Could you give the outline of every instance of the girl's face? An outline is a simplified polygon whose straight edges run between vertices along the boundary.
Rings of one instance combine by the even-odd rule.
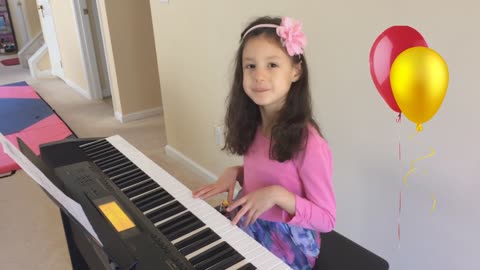
[[[255,103],[268,112],[277,112],[283,105],[292,83],[298,80],[301,74],[301,68],[300,64],[294,64],[291,59],[277,41],[263,35],[249,39],[245,45],[242,56],[243,72],[243,87],[246,93]]]

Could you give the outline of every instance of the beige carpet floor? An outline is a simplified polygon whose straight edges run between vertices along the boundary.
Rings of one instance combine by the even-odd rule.
[[[34,269],[65,270],[72,269],[71,264],[58,208],[49,199],[34,181],[21,170],[9,178],[0,179],[0,269]],[[204,180],[188,168],[166,155],[164,149],[166,142],[164,121],[162,115],[123,124],[115,119],[111,100],[93,101],[88,100],[76,92],[61,80],[56,78],[37,80],[31,78],[28,71],[19,66],[11,66],[7,67],[0,65],[0,85],[21,81],[26,81],[40,94],[79,137],[99,137],[119,134],[164,169],[185,185],[192,189],[204,184]],[[211,205],[217,205],[224,196],[220,195],[208,200]],[[11,57],[0,57],[0,60]]]

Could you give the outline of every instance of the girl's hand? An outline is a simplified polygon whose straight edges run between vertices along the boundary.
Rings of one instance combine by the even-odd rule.
[[[242,216],[247,215],[245,216],[244,227],[254,223],[259,216],[272,207],[276,204],[275,198],[277,197],[277,186],[269,186],[250,193],[237,200],[227,208],[229,212],[240,206],[241,206],[236,215],[232,220],[232,224],[236,225],[240,220]]]
[[[203,186],[197,189],[192,192],[193,197],[196,198],[206,199],[213,196],[223,192],[228,192],[227,198],[229,203],[231,203],[233,199],[233,195],[237,177],[239,174],[242,167],[230,167],[226,169],[215,183]]]

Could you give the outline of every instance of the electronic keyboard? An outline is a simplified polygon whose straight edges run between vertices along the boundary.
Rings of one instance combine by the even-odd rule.
[[[117,135],[103,139],[88,140],[82,139],[67,140],[41,146],[41,156],[51,166],[68,196],[80,203],[102,243],[105,251],[120,269],[195,269],[199,270],[248,269],[290,269],[286,264],[250,237],[214,208],[202,200],[193,198],[190,190],[121,137]],[[47,160],[57,159],[54,165]]]

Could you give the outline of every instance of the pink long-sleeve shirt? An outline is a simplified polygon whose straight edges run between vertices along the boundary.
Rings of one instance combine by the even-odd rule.
[[[336,205],[332,182],[332,161],[330,149],[325,141],[313,127],[309,126],[306,147],[292,159],[284,162],[269,159],[270,139],[264,136],[258,128],[255,139],[244,157],[244,170],[243,191],[244,195],[261,188],[273,185],[279,185],[295,194],[295,214],[291,215],[280,207],[275,206],[263,213],[259,218],[266,220],[286,223],[311,229],[320,232],[327,232],[333,230],[336,217]]]

